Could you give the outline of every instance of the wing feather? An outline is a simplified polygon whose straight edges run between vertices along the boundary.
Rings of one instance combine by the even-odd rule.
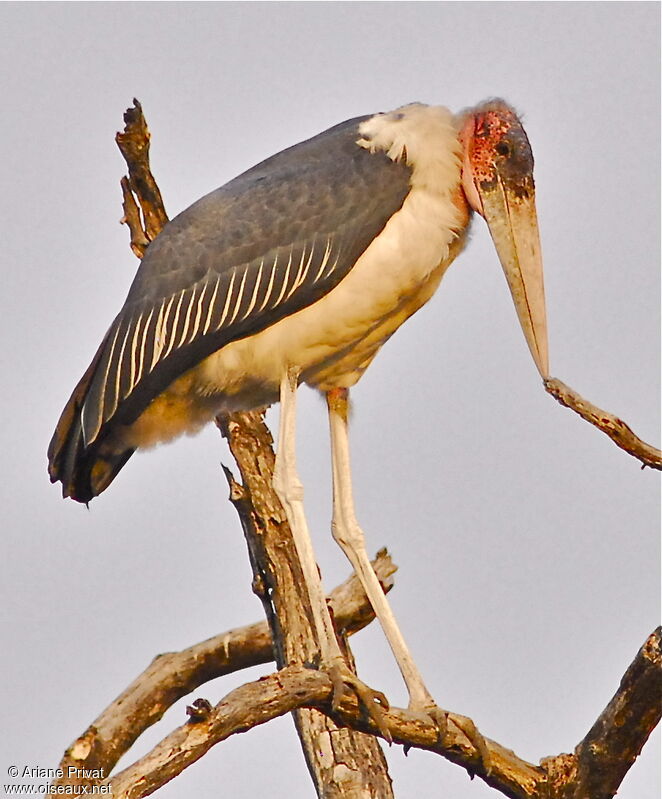
[[[232,315],[229,319],[227,324],[230,325],[233,323],[238,315],[240,309],[248,272],[248,268],[244,268],[241,282],[238,293],[237,298],[234,304],[234,309]]]
[[[409,191],[410,169],[402,162],[394,162],[381,152],[372,153],[357,145],[359,125],[367,116],[340,125],[264,161],[202,199],[171,221],[149,246],[129,292],[125,305],[111,326],[94,361],[65,408],[52,443],[51,477],[69,481],[65,490],[77,498],[91,493],[90,472],[94,465],[94,454],[115,424],[131,424],[171,382],[224,345],[257,332],[317,301],[344,278],[376,235],[401,206]],[[129,456],[117,455],[98,481],[106,486]]]
[[[128,387],[126,394],[130,394],[134,386],[137,379],[138,355],[138,340],[141,329],[141,324],[143,321],[143,314],[140,314],[133,324],[133,335],[131,341],[131,348],[129,362],[130,369]]]
[[[226,297],[222,315],[218,324],[215,329],[217,333],[222,328],[228,312],[233,295],[233,288],[237,270],[236,268],[232,270],[230,283],[226,293]]]
[[[294,279],[291,287],[287,293],[284,299],[288,300],[292,295],[299,287],[303,281],[303,276],[305,272],[304,267],[305,252],[302,251],[298,266],[297,273]],[[308,264],[311,262],[309,257]],[[312,257],[312,251],[311,254]]]
[[[263,267],[263,261],[261,261],[258,272],[256,278],[254,282],[254,286],[252,296],[250,302],[246,311],[242,317],[241,316],[241,321],[245,320],[251,313],[254,309],[261,284]]]
[[[96,371],[92,377],[91,383],[81,409],[81,421],[84,446],[88,446],[96,437],[102,425],[104,416],[104,391],[108,378],[110,367],[120,330],[120,324],[115,324],[114,335],[112,328],[106,338],[106,345],[101,352],[101,358]]]
[[[215,281],[213,292],[210,299],[205,324],[202,331],[202,335],[206,335],[210,327],[213,313],[217,305],[215,305],[219,287],[221,280],[220,276],[218,276]]]
[[[279,296],[274,303],[270,306],[272,311],[273,310],[278,307],[281,303],[288,287],[290,271],[292,262],[292,252],[290,250],[284,274],[282,275],[282,279]]]
[[[196,304],[196,313],[192,324],[190,327],[190,332],[187,328],[186,334],[186,337],[183,336],[178,346],[182,347],[185,337],[188,344],[197,334],[200,326],[202,315],[203,300],[209,284],[205,283],[202,288]],[[193,300],[195,297],[195,291],[192,296],[191,304],[189,309],[189,313],[193,306]],[[189,327],[188,316],[187,314],[187,327]]]
[[[261,313],[265,308],[270,298],[274,283],[276,268],[275,262],[272,262],[271,265],[270,277],[268,286],[266,290],[264,298],[257,313]]]
[[[317,282],[323,273],[326,267],[328,259],[331,249],[331,242],[330,238],[327,238],[327,242],[322,260],[316,275],[312,282],[313,284]],[[309,257],[308,267],[311,259]]]
[[[142,376],[146,361],[145,357],[147,341],[148,341],[148,334],[152,329],[151,324],[155,309],[151,308],[147,317],[143,331],[139,354],[139,358],[137,363],[136,378],[132,384],[131,391],[134,388],[138,378]]]

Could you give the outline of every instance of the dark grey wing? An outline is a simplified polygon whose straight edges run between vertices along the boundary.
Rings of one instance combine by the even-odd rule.
[[[108,331],[93,365],[77,388],[64,412],[51,446],[51,476],[58,480],[57,456],[71,431],[64,421],[78,415],[80,441],[77,450],[103,438],[108,421],[131,424],[155,396],[162,392],[174,379],[229,342],[248,336],[311,304],[337,285],[403,202],[409,191],[410,170],[404,163],[391,161],[384,153],[371,153],[358,145],[360,117],[341,124],[269,158],[192,205],[166,225],[147,250],[122,309]]]
[[[103,425],[116,414],[123,425],[134,421],[150,401],[175,378],[229,342],[257,332],[318,300],[341,280],[403,202],[409,190],[410,169],[380,153],[372,154],[357,145],[359,118],[344,123],[264,161],[203,198],[172,220],[147,249],[122,311],[112,325],[83,408],[83,429],[86,445],[95,439]]]

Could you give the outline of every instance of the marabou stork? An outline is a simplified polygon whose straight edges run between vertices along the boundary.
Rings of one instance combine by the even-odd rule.
[[[148,248],[122,308],[65,407],[49,447],[50,480],[62,482],[64,496],[86,503],[107,488],[134,451],[200,428],[221,410],[252,409],[281,400],[280,431],[274,483],[291,525],[315,615],[314,621],[323,663],[360,692],[361,684],[346,673],[326,606],[303,511],[302,492],[295,463],[295,397],[300,382],[326,394],[330,422],[333,475],[333,535],[353,565],[380,620],[407,685],[412,710],[435,706],[409,653],[369,561],[353,507],[347,427],[348,394],[390,335],[432,296],[448,266],[463,248],[474,210],[485,218],[502,264],[528,346],[541,376],[548,376],[546,315],[530,144],[516,113],[503,100],[492,100],[455,115],[445,108],[413,103],[393,111],[350,119],[271,157],[206,196],[169,222]]]

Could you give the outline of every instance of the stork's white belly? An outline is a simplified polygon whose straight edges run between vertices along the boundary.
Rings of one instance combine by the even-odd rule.
[[[203,393],[221,395],[224,405],[234,408],[256,407],[276,400],[282,375],[289,366],[300,370],[303,383],[326,390],[333,387],[349,387],[357,381],[381,346],[395,330],[431,296],[448,266],[464,241],[456,231],[438,223],[444,212],[437,198],[427,196],[419,197],[413,191],[379,236],[369,247],[348,275],[328,294],[314,304],[286,318],[257,334],[230,344],[206,359],[196,370],[196,383]]]
[[[235,409],[260,406],[277,400],[281,378],[287,368],[294,367],[300,371],[302,382],[323,390],[354,385],[382,345],[402,323],[432,296],[444,272],[459,249],[461,242],[458,237],[456,246],[416,260],[423,247],[404,253],[400,248],[391,259],[372,260],[371,253],[328,295],[314,305],[286,318],[258,334],[230,344],[204,361],[196,371],[196,382],[203,392],[222,395],[224,406]]]
[[[405,156],[412,169],[411,189],[399,211],[395,213],[343,280],[322,299],[252,336],[228,344],[174,382],[166,391],[154,400],[138,420],[122,433],[122,446],[146,446],[198,428],[221,410],[253,409],[276,401],[282,376],[287,368],[298,368],[303,382],[323,390],[354,385],[389,336],[432,296],[447,267],[463,247],[470,214],[460,186],[461,176],[460,147],[453,118],[447,109],[414,105],[372,118],[362,124],[360,145],[372,150],[383,150],[394,160]]]

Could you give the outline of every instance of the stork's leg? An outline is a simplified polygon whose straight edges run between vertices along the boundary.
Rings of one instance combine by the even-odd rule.
[[[352,492],[348,432],[348,389],[334,389],[327,393],[331,438],[333,481],[333,514],[332,529],[334,538],[346,554],[359,578],[383,629],[408,689],[410,710],[424,713],[432,718],[437,725],[442,743],[445,736],[448,716],[433,700],[407,647],[381,585],[373,569],[366,551],[364,535],[356,519]],[[469,718],[459,726],[476,748],[483,770],[490,773],[490,759],[485,740]]]
[[[334,538],[347,556],[360,580],[385,633],[408,689],[411,708],[420,709],[434,706],[434,702],[407,647],[383,590],[373,569],[366,551],[364,535],[356,519],[352,492],[347,419],[348,403],[348,389],[335,389],[327,393],[331,439],[333,478],[333,514],[332,529]]]
[[[282,378],[280,396],[280,418],[278,446],[274,470],[274,488],[284,508],[292,533],[310,601],[314,627],[323,660],[331,661],[340,653],[326,604],[326,599],[321,583],[304,512],[303,499],[303,486],[298,475],[296,464],[296,395],[298,376],[296,371],[291,370]]]
[[[305,517],[303,503],[303,487],[297,472],[295,442],[297,371],[289,370],[281,381],[279,438],[274,473],[274,488],[282,503],[290,526],[301,566],[312,613],[314,629],[320,650],[322,665],[327,668],[334,685],[333,706],[337,708],[344,684],[351,686],[384,736],[390,738],[379,705],[388,708],[388,703],[384,695],[365,686],[349,669],[340,650],[328,609]]]

